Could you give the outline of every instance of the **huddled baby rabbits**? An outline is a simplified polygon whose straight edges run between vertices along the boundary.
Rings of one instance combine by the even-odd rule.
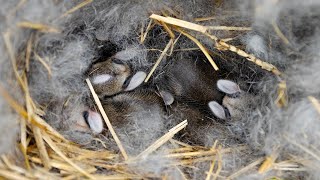
[[[180,134],[178,138],[188,142],[196,144],[206,142],[196,142],[207,133],[215,133],[218,137],[226,133],[223,127],[219,120],[226,121],[241,114],[235,106],[244,94],[236,83],[230,80],[223,79],[219,79],[214,70],[201,61],[196,62],[192,59],[178,60],[163,69],[164,73],[160,78],[151,83],[142,86],[147,72],[139,71],[134,72],[128,63],[113,56],[90,66],[87,76],[91,81],[96,92],[101,100],[103,107],[107,114],[113,126],[120,129],[128,125],[137,119],[144,123],[149,123],[142,120],[145,118],[152,122],[154,115],[154,121],[161,119],[160,124],[151,122],[145,126],[142,124],[140,128],[148,128],[150,124],[155,123],[156,127],[151,128],[154,133],[160,135],[165,130],[173,126],[188,118],[189,126]],[[78,131],[90,131],[95,134],[101,133],[105,128],[104,123],[99,113],[89,104],[88,108],[82,112],[82,118],[78,122]],[[142,116],[143,112],[148,115]]]

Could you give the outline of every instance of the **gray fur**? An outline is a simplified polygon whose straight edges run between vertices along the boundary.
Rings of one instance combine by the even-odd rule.
[[[240,169],[256,159],[272,153],[274,148],[278,148],[279,157],[276,161],[287,160],[294,155],[309,161],[309,164],[300,164],[308,171],[299,173],[291,171],[283,171],[282,177],[292,179],[297,178],[316,179],[318,175],[319,160],[301,148],[299,144],[318,154],[319,140],[319,115],[306,97],[313,96],[320,100],[319,91],[319,30],[320,2],[308,0],[302,2],[298,0],[276,1],[260,0],[250,1],[222,1],[221,7],[215,7],[215,1],[151,1],[147,2],[125,1],[94,1],[89,5],[61,19],[56,19],[64,12],[74,6],[76,2],[66,1],[55,3],[51,1],[29,0],[16,12],[7,17],[8,13],[18,4],[18,1],[0,1],[0,29],[2,33],[8,30],[14,34],[11,39],[15,53],[21,52],[32,31],[18,28],[16,24],[21,21],[41,22],[62,29],[62,34],[52,34],[40,33],[36,42],[35,50],[51,67],[53,77],[49,78],[46,69],[32,56],[29,77],[31,95],[38,104],[45,108],[46,114],[45,119],[68,138],[81,143],[88,143],[95,136],[89,132],[73,131],[72,126],[77,118],[81,118],[81,112],[87,108],[95,109],[91,100],[87,100],[90,94],[84,81],[86,71],[99,55],[102,46],[97,42],[106,40],[115,45],[121,53],[117,54],[119,58],[131,64],[133,70],[148,71],[161,53],[147,49],[163,49],[168,41],[166,33],[162,30],[155,35],[155,31],[150,31],[143,46],[136,35],[140,33],[141,23],[148,24],[150,12],[158,13],[166,5],[181,12],[180,18],[191,21],[197,17],[212,16],[213,11],[218,19],[198,23],[206,25],[252,26],[253,31],[247,33],[220,31],[210,32],[221,38],[236,37],[228,43],[238,45],[242,43],[247,51],[277,66],[284,73],[283,78],[287,83],[289,99],[288,107],[280,109],[273,103],[277,96],[277,85],[280,81],[271,74],[233,53],[217,51],[212,41],[191,31],[208,49],[221,56],[213,56],[221,70],[221,76],[227,76],[239,84],[241,89],[250,95],[240,98],[237,106],[242,112],[229,122],[228,127],[214,121],[210,123],[222,128],[211,129],[204,125],[200,127],[196,120],[188,126],[189,130],[206,131],[206,135],[200,134],[196,139],[202,138],[202,144],[210,146],[214,140],[224,138],[220,141],[225,147],[239,144],[228,137],[237,137],[239,141],[248,145],[251,153],[236,152],[223,156],[223,172],[227,175]],[[129,153],[137,154],[165,132],[168,124],[172,125],[189,116],[186,111],[178,111],[181,107],[187,111],[189,107],[182,104],[171,107],[176,119],[166,119],[160,105],[156,102],[146,111],[140,103],[135,112],[128,115],[130,120],[126,126],[118,126],[117,130]],[[0,130],[11,129],[6,139],[0,138],[0,153],[9,151],[17,136],[18,122],[16,116],[0,96]],[[15,89],[18,84],[8,82],[14,78],[2,37],[0,43],[0,75],[1,85],[7,89]],[[176,51],[167,60],[178,62],[189,58],[195,62],[205,60],[201,53]],[[241,179],[260,179],[278,175],[275,169],[262,176],[253,170],[242,175]],[[209,169],[207,164],[201,164],[198,171],[190,169],[189,174],[195,179],[203,179],[203,173]],[[195,44],[181,36],[174,49],[194,48]],[[150,83],[157,83],[162,76],[164,68],[169,62],[164,60],[155,73]],[[159,162],[158,166],[144,171],[158,173],[163,171],[167,161]],[[285,43],[275,32],[271,22],[277,24],[282,33],[290,43]],[[9,94],[23,104],[21,92],[17,91]],[[199,78],[191,71],[187,79],[195,83]],[[183,86],[176,86],[177,93],[184,94]],[[155,160],[151,158],[149,162],[143,162],[141,166],[146,166]],[[110,148],[116,149],[115,145],[110,142]],[[68,107],[62,107],[68,99]],[[178,77],[174,82],[180,82]],[[107,136],[106,141],[111,141]],[[195,129],[189,126],[194,125]],[[160,98],[159,103],[163,103]]]

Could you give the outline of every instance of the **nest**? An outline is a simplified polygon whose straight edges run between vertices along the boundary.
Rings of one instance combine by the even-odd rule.
[[[28,79],[25,73],[21,73],[17,63],[21,58],[13,51],[10,37],[15,36],[8,31],[3,36],[6,48],[12,64],[15,76],[26,102],[22,104],[9,94],[7,90],[0,86],[0,93],[4,98],[9,106],[21,117],[19,122],[20,130],[15,153],[1,155],[0,176],[9,179],[76,179],[80,178],[97,179],[146,179],[150,178],[173,179],[167,169],[175,169],[183,179],[190,179],[190,171],[198,168],[198,163],[206,163],[209,167],[202,176],[208,179],[233,179],[250,172],[256,172],[261,175],[275,169],[280,175],[282,171],[289,171],[296,172],[305,171],[304,167],[294,161],[286,159],[277,160],[278,154],[276,150],[268,155],[261,155],[234,172],[225,172],[223,168],[223,161],[222,157],[235,152],[244,152],[251,149],[246,145],[229,148],[222,147],[217,139],[212,147],[194,146],[175,140],[174,136],[188,125],[188,120],[184,121],[174,127],[138,155],[133,157],[128,155],[108,118],[108,112],[104,110],[88,78],[86,81],[94,99],[112,136],[118,147],[118,151],[113,151],[106,147],[102,150],[94,150],[86,149],[68,140],[45,121],[42,117],[44,113],[30,95],[28,84]],[[222,31],[233,31],[237,32],[250,31],[251,27],[209,26],[205,26],[172,17],[171,18],[165,11],[160,14],[151,14],[148,25],[141,28],[140,40],[142,44],[147,37],[148,32],[156,25],[161,26],[166,32],[170,39],[151,69],[145,81],[146,83],[150,79],[163,58],[172,55],[174,47],[180,36],[184,36],[195,43],[195,49],[202,51],[210,64],[210,68],[219,69],[212,56],[212,52],[195,37],[190,32],[198,33],[214,43],[216,49],[222,52],[228,52],[245,59],[276,77],[279,83],[273,85],[278,87],[278,95],[273,101],[281,108],[285,108],[288,102],[286,82],[283,77],[283,73],[275,66],[229,43],[229,39],[221,39],[209,32],[217,30]],[[168,153],[156,158],[168,161],[165,170],[159,174],[134,172],[131,167],[137,165],[147,158],[151,158],[154,153],[164,145],[170,143],[174,148],[168,149]],[[20,22],[16,26],[44,33],[60,33],[59,29],[45,24],[30,22]],[[23,59],[26,63],[25,72],[28,72],[34,38],[33,34],[24,47],[26,55]],[[90,4],[93,0],[86,0],[62,14],[59,18],[63,18]],[[40,62],[48,72],[48,77],[51,77],[51,67],[40,55],[34,54],[36,60]],[[275,34],[285,42],[289,42],[274,22]],[[320,104],[314,96],[308,97],[316,109],[320,114]],[[215,17],[203,17],[196,20],[197,22],[210,20]],[[15,154],[22,154],[22,159]],[[19,9],[19,3],[14,11]]]

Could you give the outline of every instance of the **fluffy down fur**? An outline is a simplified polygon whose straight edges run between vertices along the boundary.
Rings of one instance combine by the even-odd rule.
[[[226,31],[210,31],[220,38],[235,38],[229,43],[240,47],[260,58],[277,66],[283,73],[283,80],[287,81],[288,106],[281,109],[276,106],[277,86],[279,79],[235,54],[216,50],[212,42],[203,36],[192,32],[201,42],[213,52],[213,57],[220,68],[219,77],[230,78],[239,84],[241,89],[250,95],[241,98],[238,107],[243,112],[238,118],[232,119],[220,129],[206,131],[206,135],[200,135],[197,139],[203,137],[202,144],[209,146],[217,139],[225,146],[234,146],[240,143],[246,144],[250,147],[245,153],[236,152],[223,156],[223,176],[227,176],[260,157],[276,154],[278,160],[291,160],[307,170],[303,172],[284,171],[282,178],[298,178],[315,179],[319,176],[320,160],[318,151],[320,147],[319,138],[320,127],[319,120],[320,116],[308,99],[310,95],[320,100],[319,89],[319,60],[320,3],[316,1],[285,0],[281,1],[256,0],[246,1],[237,0],[216,2],[204,0],[194,1],[151,1],[145,2],[120,0],[94,1],[89,5],[63,18],[58,17],[79,2],[28,0],[15,10],[19,1],[2,1],[0,8],[0,31],[4,34],[9,31],[13,50],[15,54],[22,52],[33,30],[17,28],[16,24],[22,21],[39,22],[59,28],[62,33],[39,33],[35,35],[34,51],[46,61],[52,72],[50,77],[42,64],[32,55],[28,76],[31,95],[38,105],[46,112],[45,119],[68,138],[82,144],[99,148],[93,143],[88,145],[94,136],[89,132],[78,132],[71,128],[75,121],[81,117],[82,110],[93,106],[88,89],[84,81],[85,73],[91,64],[122,50],[116,57],[132,65],[132,70],[149,71],[160,53],[149,49],[163,49],[169,39],[161,27],[155,26],[149,33],[144,44],[140,44],[138,36],[142,24],[146,27],[151,13],[161,13],[162,9],[169,7],[177,11],[182,19],[190,21],[198,17],[216,16],[215,20],[197,23],[210,26],[220,25],[227,26],[251,26],[253,31],[245,33]],[[166,132],[168,128],[187,115],[181,111],[170,119],[164,116],[162,106],[150,106],[151,113],[139,109],[130,116],[134,119],[123,127],[119,127],[117,131],[130,153],[135,154],[142,150],[155,139]],[[8,152],[16,142],[18,123],[18,117],[8,106],[4,98],[0,95],[0,131],[7,135],[6,139],[0,137],[0,153]],[[155,86],[163,76],[163,70],[173,61],[187,59],[206,60],[200,52],[192,51],[178,51],[185,48],[193,48],[196,44],[181,36],[173,54],[162,62],[147,86]],[[17,89],[9,94],[23,104],[25,98],[20,95],[3,37],[1,35],[0,46],[0,86],[6,90]],[[162,161],[156,156],[147,159],[138,166],[133,164],[132,168],[139,172],[168,173],[164,167],[168,162]],[[276,169],[262,175],[251,169],[239,179],[258,179],[271,177],[277,174]],[[199,163],[199,170],[186,170],[193,179],[200,179],[209,168],[209,164]],[[116,147],[106,133],[98,136],[111,144],[111,149]],[[175,113],[175,108],[189,109],[183,103],[170,110]],[[173,177],[181,178],[175,170],[169,171]],[[221,137],[233,137],[225,141]],[[303,161],[295,162],[297,156]],[[24,62],[18,62],[20,69]]]

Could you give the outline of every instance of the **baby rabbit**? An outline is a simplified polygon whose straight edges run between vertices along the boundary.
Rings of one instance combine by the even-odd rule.
[[[89,142],[92,139],[93,135],[101,133],[103,129],[103,122],[101,117],[99,113],[91,108],[92,106],[84,99],[80,98],[76,96],[73,96],[66,99],[57,99],[51,102],[46,106],[43,106],[47,109],[50,109],[50,111],[47,111],[43,118],[54,128],[57,130],[67,138],[71,140],[80,144],[84,144]]]
[[[174,97],[170,98],[169,97],[168,93],[163,93],[163,99],[171,99],[171,101],[167,100],[166,102],[172,103],[173,99],[181,103],[185,103],[201,111],[212,113],[216,117],[223,120],[240,117],[243,113],[245,108],[243,108],[247,101],[252,99],[248,94],[243,92],[236,83],[230,80],[220,79],[225,76],[222,71],[215,71],[209,64],[204,61],[189,58],[183,59],[179,58],[177,59],[173,59],[165,66],[163,75],[156,79],[156,85],[161,92],[168,92]]]
[[[167,132],[166,124],[168,123],[164,103],[161,97],[152,89],[143,89],[141,88],[134,91],[121,93],[111,97],[105,98],[102,101],[103,107],[106,113],[128,153],[133,154],[139,153],[146,148],[160,137]]]
[[[238,121],[249,114],[250,112],[247,110],[252,109],[253,109],[252,104],[255,104],[255,101],[257,101],[259,97],[244,91],[240,89],[239,85],[229,80],[225,80],[221,79],[222,80],[218,80],[217,85],[218,89],[222,92],[226,94],[225,95],[222,101],[221,105],[218,103],[214,101],[209,102],[208,104],[212,112],[218,117],[222,119],[233,119]],[[223,114],[222,108],[226,112]]]
[[[97,94],[100,98],[107,96],[114,96],[119,93],[133,90],[139,86],[142,83],[146,76],[146,72],[139,71],[134,74],[131,69],[127,64],[113,56],[102,62],[97,63],[92,65],[88,72],[89,79],[90,79]],[[78,120],[78,127],[82,127],[78,130],[86,128],[86,130],[91,129],[93,133],[97,134],[102,132],[103,128],[103,122],[100,114],[93,110],[89,108],[83,110],[82,115],[83,118]]]
[[[222,105],[220,104],[216,101],[209,101],[208,105],[210,109],[217,118],[224,119],[224,120],[233,117],[237,117],[242,112],[239,112],[239,108],[237,108],[237,106],[241,106],[241,100],[244,93],[237,84],[232,81],[228,80],[221,79],[217,81],[217,87],[221,92],[225,93],[225,97],[224,95],[222,102]]]
[[[241,113],[242,101],[244,104],[244,96],[248,99],[252,98],[241,90],[239,86],[234,82],[229,80],[227,80],[221,79],[217,81],[217,86],[218,90],[225,94],[225,95],[222,100],[222,104],[221,104],[214,100],[209,102],[208,106],[214,115],[219,118],[224,120],[228,119],[232,117],[239,117]],[[166,105],[170,105],[174,102],[174,98],[172,94],[166,91],[160,91],[160,93]]]
[[[180,140],[187,143],[201,145],[211,145],[215,139],[223,139],[229,142],[237,139],[229,132],[227,127],[223,124],[216,122],[214,118],[189,104],[181,102],[175,100],[173,95],[169,92],[165,91],[158,93],[153,89],[140,88],[133,91],[120,93],[113,96],[101,99],[103,106],[112,124],[118,133],[121,140],[129,151],[134,154],[139,152],[145,148],[166,132],[169,129],[186,119],[190,122],[187,127],[175,136]],[[85,131],[90,128],[93,133],[101,133],[104,128],[103,121],[98,113],[89,109],[83,112],[83,118],[86,120],[76,124]],[[214,101],[209,102],[209,107],[214,115],[222,119],[229,118],[226,114],[233,112],[232,105],[234,105],[227,100],[232,97],[226,95],[223,99],[223,106]],[[232,88],[238,87],[234,82],[226,80],[219,80],[217,82],[219,89],[226,93],[233,94],[238,93],[238,91],[234,93]],[[217,104],[212,106],[213,102]]]
[[[88,71],[88,76],[93,85],[94,88],[99,97],[110,96],[114,95],[118,93],[126,91],[130,91],[136,88],[142,83],[146,76],[145,72],[140,71],[133,73],[130,67],[126,63],[121,60],[116,58],[114,56],[105,60],[105,61],[94,64],[91,67]]]
[[[177,58],[179,59],[172,59],[168,65],[164,67],[163,71],[164,71],[163,75],[158,77],[156,80],[156,85],[160,91],[165,91],[169,92],[174,96],[176,100],[181,101],[197,104],[207,105],[209,101],[215,100],[221,104],[224,94],[218,90],[216,86],[216,83],[219,78],[218,75],[210,65],[203,61],[199,60],[190,59],[190,58],[183,59]]]
[[[219,74],[211,67],[203,61],[188,59],[171,60],[174,62],[167,65],[164,71],[164,75],[155,83],[160,90],[160,92],[169,92],[173,97],[171,100],[171,104],[173,99],[181,103],[185,103],[197,109],[204,111],[210,110],[214,116],[224,120],[236,115],[236,107],[232,104],[236,104],[241,94],[243,94],[238,85],[232,81],[228,80],[220,79]],[[163,97],[169,99],[167,94],[164,93]]]

